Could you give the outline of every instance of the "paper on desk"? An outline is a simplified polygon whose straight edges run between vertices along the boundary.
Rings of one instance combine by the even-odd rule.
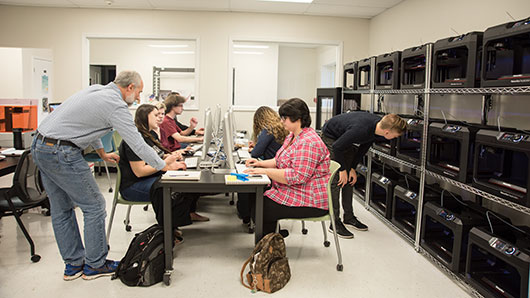
[[[168,171],[162,176],[162,180],[200,180],[201,172],[202,171]]]
[[[0,151],[0,154],[8,156],[20,156],[26,151],[24,150],[18,150],[14,148],[10,148]]]

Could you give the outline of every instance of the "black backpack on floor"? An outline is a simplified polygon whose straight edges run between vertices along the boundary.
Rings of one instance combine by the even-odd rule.
[[[150,286],[163,280],[163,276],[165,269],[165,255],[163,247],[164,243],[164,237],[163,228],[156,224],[135,235],[124,257],[123,257],[112,278],[113,279],[119,278],[125,284],[129,286]]]

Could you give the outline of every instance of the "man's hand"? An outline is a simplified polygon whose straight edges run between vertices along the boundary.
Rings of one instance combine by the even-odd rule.
[[[173,152],[172,151],[171,155],[175,155],[176,156],[176,160],[181,160],[183,159],[182,152],[181,154],[180,150],[178,150]]]
[[[200,129],[196,129],[195,132],[196,135],[203,136],[204,134],[204,128],[198,128]]]
[[[349,176],[348,178],[349,184],[353,186],[356,182],[357,180],[357,176],[356,172],[353,168],[351,169],[350,170]]]
[[[164,160],[166,164],[166,165],[170,166],[170,164],[174,163],[176,161],[177,157],[175,154],[171,154],[167,156]]]
[[[183,162],[174,162],[168,165],[170,171],[171,170],[186,170],[186,164]]]
[[[348,174],[346,170],[341,170],[343,171],[339,171],[339,177],[338,186],[341,187],[345,186],[348,181]]]
[[[120,156],[118,154],[114,153],[107,153],[101,158],[106,162],[116,163],[119,162],[120,158]]]
[[[191,128],[195,128],[197,126],[198,122],[197,118],[196,117],[192,117],[190,120],[190,126]]]

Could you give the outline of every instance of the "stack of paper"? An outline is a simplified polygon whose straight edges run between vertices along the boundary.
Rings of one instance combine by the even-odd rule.
[[[10,148],[0,151],[0,154],[8,156],[21,156],[25,151],[24,149],[20,150],[18,150],[14,148]]]
[[[163,180],[200,180],[201,172],[202,171],[167,171],[162,177]]]

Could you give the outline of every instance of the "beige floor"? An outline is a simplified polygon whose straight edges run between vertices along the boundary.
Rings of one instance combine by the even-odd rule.
[[[106,277],[91,281],[77,280],[69,282],[62,281],[63,264],[54,239],[50,218],[42,215],[36,210],[23,215],[23,219],[36,244],[37,252],[43,257],[39,263],[31,263],[29,255],[29,247],[22,233],[17,227],[13,217],[4,217],[0,221],[0,297],[73,297],[77,298],[112,297],[232,297],[268,296],[263,293],[253,295],[239,284],[240,266],[253,249],[253,235],[244,233],[234,206],[229,206],[227,197],[219,196],[200,199],[200,213],[211,217],[211,222],[193,224],[183,229],[185,241],[177,251],[171,285],[167,287],[161,283],[148,288],[127,287],[118,280],[112,281]],[[470,297],[463,290],[372,214],[355,202],[357,215],[371,228],[368,232],[357,232],[353,240],[340,241],[344,262],[344,272],[336,272],[336,256],[334,243],[328,249],[322,246],[323,238],[320,223],[308,223],[309,233],[305,236],[300,233],[301,222],[286,222],[281,225],[290,230],[291,235],[285,240],[293,278],[285,288],[272,295],[281,297]],[[127,207],[119,205],[110,242],[111,248],[108,258],[121,259],[134,233],[142,230],[154,222],[152,210],[145,211],[138,207],[133,207],[132,218],[133,232],[126,232],[122,223]],[[109,213],[113,195],[107,192],[108,182],[103,175],[97,179],[106,198]],[[8,186],[10,177],[2,177],[0,181],[0,186]],[[78,211],[78,220],[82,223],[82,216]]]

